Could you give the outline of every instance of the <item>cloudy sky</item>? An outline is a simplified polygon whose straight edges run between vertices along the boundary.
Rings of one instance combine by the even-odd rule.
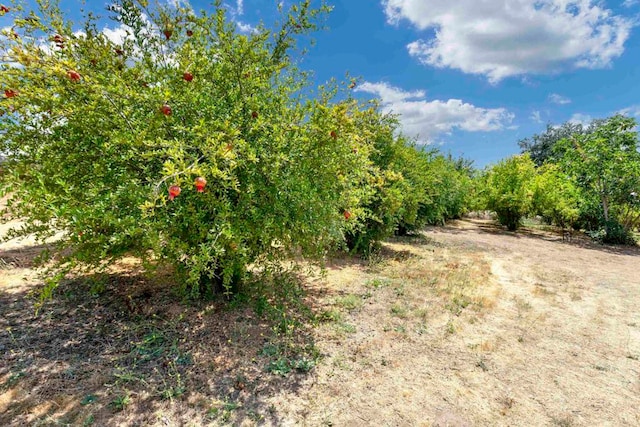
[[[640,0],[336,0],[326,0],[334,9],[326,23],[329,29],[314,35],[316,42],[302,62],[302,67],[314,71],[315,82],[320,84],[333,77],[341,79],[348,73],[361,79],[356,96],[381,98],[383,109],[399,114],[404,132],[427,144],[436,144],[441,150],[472,159],[479,168],[518,151],[517,140],[545,130],[546,123],[557,124],[567,121],[585,122],[620,112],[640,118]],[[273,22],[278,0],[225,0],[240,31],[248,32],[259,22]],[[72,15],[77,12],[79,0],[61,0],[62,7]],[[194,9],[210,8],[211,1],[189,0]],[[89,0],[90,7],[103,12],[106,0]],[[110,31],[118,31],[112,23],[105,23]],[[181,0],[158,0],[173,3]],[[285,6],[293,1],[284,0]]]

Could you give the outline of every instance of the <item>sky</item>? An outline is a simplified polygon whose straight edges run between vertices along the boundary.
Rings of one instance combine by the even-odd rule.
[[[520,152],[517,141],[545,131],[547,124],[556,125],[569,121],[583,123],[621,113],[640,119],[640,0],[364,0],[326,0],[333,9],[325,21],[326,29],[311,35],[316,42],[300,60],[302,69],[313,71],[313,83],[319,85],[332,78],[343,79],[347,73],[359,79],[354,95],[361,99],[380,98],[383,111],[399,115],[402,131],[422,144],[431,144],[444,152],[474,160],[475,167],[483,167]],[[225,5],[240,32],[251,32],[261,21],[268,25],[277,19],[277,2],[283,1],[285,10],[293,0],[225,0]],[[73,20],[79,17],[79,0],[61,0],[61,6]],[[88,0],[86,7],[105,14],[106,0]],[[211,0],[188,0],[192,8],[212,10]],[[114,22],[105,20],[105,31],[115,36],[118,30]],[[187,2],[183,0],[156,0],[174,4]],[[6,18],[0,18],[0,27],[6,26]]]

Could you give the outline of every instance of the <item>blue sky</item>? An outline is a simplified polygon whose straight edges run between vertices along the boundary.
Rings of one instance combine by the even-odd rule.
[[[385,110],[399,114],[403,131],[425,144],[436,144],[443,151],[473,159],[476,166],[481,167],[518,152],[517,140],[544,131],[547,123],[558,124],[568,121],[584,122],[622,112],[640,119],[640,0],[455,0],[327,0],[333,9],[326,22],[328,29],[312,35],[316,41],[302,61],[302,68],[314,71],[314,83],[320,84],[334,77],[341,80],[348,73],[361,79],[355,95],[362,98],[379,97]],[[226,4],[240,31],[248,31],[260,22],[272,22],[277,16],[277,0],[226,0]],[[73,19],[77,14],[80,0],[64,0],[60,3]],[[103,13],[107,0],[88,0],[88,7]],[[210,1],[190,0],[193,9],[211,8]],[[116,31],[114,22],[104,23]],[[284,0],[285,9],[293,1]],[[173,3],[177,0],[160,0]]]

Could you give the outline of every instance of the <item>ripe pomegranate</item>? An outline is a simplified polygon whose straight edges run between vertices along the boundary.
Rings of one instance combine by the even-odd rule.
[[[205,178],[200,176],[196,178],[194,183],[196,188],[197,192],[202,193],[204,192],[204,189],[207,183],[206,179]]]
[[[73,81],[76,82],[80,81],[81,77],[81,76],[78,72],[71,70],[70,69],[67,73],[68,77]]]
[[[169,194],[169,200],[174,200],[174,198],[178,196],[181,192],[181,188],[180,187],[176,185],[171,185],[168,190]]]
[[[160,112],[166,116],[170,116],[172,114],[172,110],[170,106],[166,103],[162,105],[160,109]]]

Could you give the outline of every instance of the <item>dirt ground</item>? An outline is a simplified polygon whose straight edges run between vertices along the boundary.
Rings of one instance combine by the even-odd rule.
[[[26,244],[0,244],[0,425],[165,425],[490,426],[640,426],[640,249],[597,245],[580,235],[565,243],[560,234],[529,228],[511,234],[485,220],[468,219],[428,229],[418,237],[396,238],[386,243],[380,255],[371,261],[343,258],[331,260],[323,277],[301,277],[299,291],[310,313],[287,337],[288,323],[274,337],[275,325],[250,303],[233,307],[219,303],[185,306],[173,301],[159,282],[151,284],[134,272],[113,276],[102,299],[90,298],[87,290],[78,285],[66,288],[34,318],[29,292],[37,283],[29,263],[39,248]],[[282,343],[314,353],[315,367],[284,375],[273,366],[274,353],[278,361],[303,357],[295,350],[271,351]]]

